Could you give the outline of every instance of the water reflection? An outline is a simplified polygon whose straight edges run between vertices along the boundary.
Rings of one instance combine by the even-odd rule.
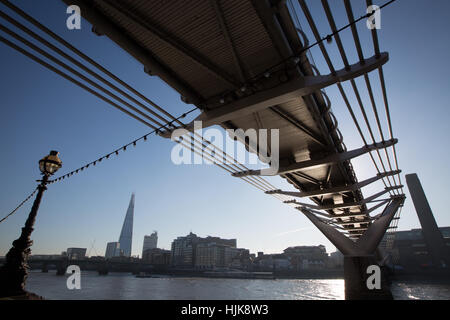
[[[340,279],[320,279],[309,280],[299,279],[255,280],[239,279],[185,278],[164,277],[160,278],[136,278],[129,274],[112,273],[106,276],[100,276],[95,272],[83,272],[81,280],[81,290],[68,290],[66,286],[66,277],[57,276],[53,273],[32,272],[27,283],[27,289],[49,299],[147,299],[152,300],[165,299],[170,300],[174,299],[233,300],[310,300],[324,299],[339,300],[344,299],[344,281]],[[450,285],[394,283],[392,287],[393,296],[397,299],[450,299]]]

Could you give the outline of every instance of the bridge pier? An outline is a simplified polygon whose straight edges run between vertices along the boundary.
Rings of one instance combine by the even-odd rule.
[[[98,274],[101,275],[107,275],[109,273],[109,269],[107,264],[103,264],[98,267]]]
[[[61,275],[65,275],[67,270],[68,264],[66,261],[62,261],[62,262],[57,263],[56,268],[56,275],[61,276]]]
[[[48,273],[48,266],[45,262],[42,266],[42,270],[41,268],[42,273]]]
[[[66,271],[66,268],[62,267],[60,267],[58,266],[56,271],[56,275],[60,276],[65,275]]]
[[[378,246],[397,211],[399,207],[403,204],[405,198],[402,194],[401,196],[393,196],[381,214],[375,219],[371,223],[366,231],[357,239],[351,239],[339,231],[327,221],[318,217],[310,209],[303,207],[299,208],[305,215],[333,244],[344,256],[345,296],[347,300],[370,300],[393,299],[389,286],[386,275],[381,272],[381,268],[378,264],[375,256],[377,251]],[[369,284],[372,280],[377,284],[374,286]]]
[[[134,275],[138,275],[145,270],[142,269],[144,269],[142,265],[141,264],[137,264],[133,266],[132,270],[132,274]]]
[[[394,300],[390,288],[390,284],[386,274],[382,270],[383,270],[377,263],[375,257],[371,256],[345,256],[344,259],[345,300]],[[371,282],[369,278],[372,276],[372,272],[367,272],[369,266],[379,266],[381,272],[377,275],[374,276],[380,276],[380,287],[376,288],[370,289],[367,282]]]

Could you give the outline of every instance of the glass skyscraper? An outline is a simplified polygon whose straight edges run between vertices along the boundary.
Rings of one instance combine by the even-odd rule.
[[[119,239],[120,247],[121,253],[122,251],[123,256],[129,257],[131,256],[132,244],[133,223],[134,211],[134,207],[135,197],[134,192],[132,195],[122,228]]]

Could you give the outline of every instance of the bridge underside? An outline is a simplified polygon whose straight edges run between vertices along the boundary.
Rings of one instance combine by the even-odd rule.
[[[360,256],[373,254],[381,239],[405,197],[398,191],[402,186],[398,184],[390,185],[375,195],[365,198],[360,189],[370,184],[399,174],[400,170],[382,171],[372,178],[359,183],[350,159],[394,146],[397,141],[393,139],[364,143],[360,149],[347,150],[331,109],[331,103],[322,89],[328,86],[345,82],[367,74],[382,67],[388,60],[388,54],[375,51],[374,56],[351,63],[341,70],[331,69],[329,75],[320,75],[303,50],[308,44],[303,32],[297,29],[285,1],[249,0],[154,1],[64,0],[68,5],[75,4],[80,6],[82,15],[93,25],[93,31],[100,36],[107,36],[143,64],[145,71],[151,76],[157,76],[179,92],[183,101],[198,107],[202,111],[197,120],[203,120],[203,127],[217,125],[227,129],[279,129],[280,146],[278,175],[287,180],[297,191],[270,190],[266,193],[289,195],[312,200],[313,205],[295,201],[288,201],[302,212],[346,255]],[[262,176],[265,171],[236,172],[236,176]],[[314,32],[314,22],[303,1],[299,1]],[[374,206],[367,207],[384,193],[391,196]],[[381,207],[382,213],[374,217],[369,214]],[[249,151],[256,152],[248,142],[244,140]],[[162,133],[169,138],[171,130]],[[184,127],[192,131],[192,123]]]
[[[354,78],[379,67],[387,61],[387,54],[368,59],[366,64],[355,63],[350,70],[338,71],[328,77],[318,75],[302,50],[304,46],[286,5],[280,2],[240,0],[232,1],[204,0],[193,3],[184,1],[119,1],[101,0],[87,1],[65,1],[79,5],[83,16],[89,20],[97,34],[109,37],[143,64],[146,72],[159,77],[179,92],[183,100],[196,105],[203,112],[197,119],[203,121],[203,126],[216,125],[228,128],[280,129],[280,168],[289,167],[303,162],[318,161],[318,165],[278,173],[303,194],[310,194],[309,198],[325,211],[342,232],[357,238],[364,232],[372,221],[349,158],[336,159],[320,164],[320,160],[335,155],[345,155],[346,149],[335,118],[330,111],[330,101],[320,89],[329,85]],[[381,142],[378,149],[392,145],[392,141]]]

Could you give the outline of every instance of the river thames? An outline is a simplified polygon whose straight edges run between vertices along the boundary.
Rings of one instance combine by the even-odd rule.
[[[26,289],[48,299],[81,300],[159,300],[265,300],[344,300],[344,279],[313,279],[309,280],[299,279],[284,279],[268,280],[246,279],[222,279],[181,277],[137,278],[131,274],[121,273],[111,273],[106,276],[100,276],[95,272],[83,272],[81,276],[81,289],[68,290],[66,283],[69,276],[56,276],[54,270],[47,273],[32,271],[28,279]],[[450,285],[413,283],[409,282],[394,282],[391,287],[395,300],[408,300],[415,299],[422,300],[441,299],[450,300]]]

